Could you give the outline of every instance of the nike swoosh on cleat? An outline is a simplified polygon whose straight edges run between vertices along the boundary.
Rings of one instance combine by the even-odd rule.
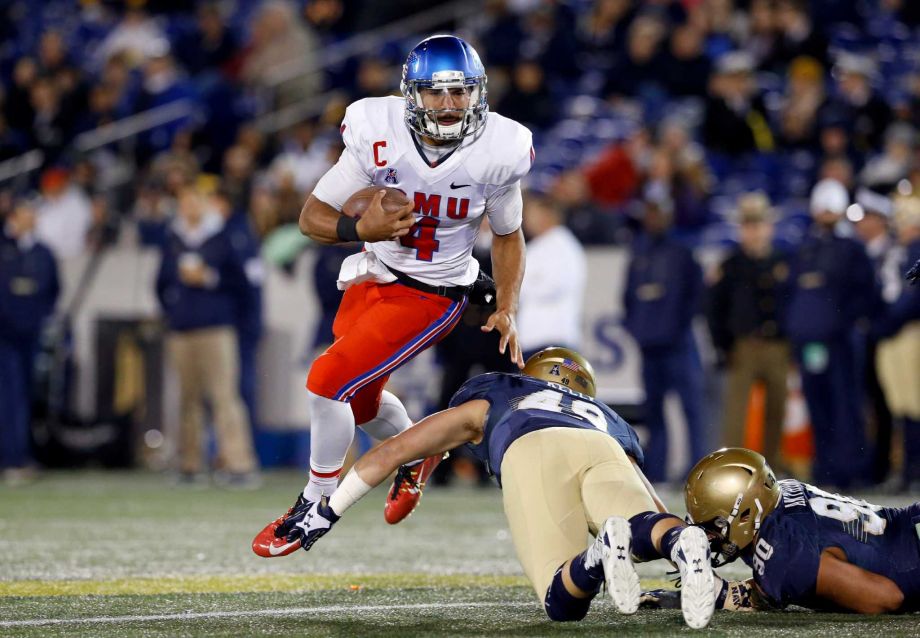
[[[281,546],[277,546],[273,544],[269,544],[268,547],[269,553],[273,556],[277,556],[286,551],[292,546],[300,542],[298,541],[293,541]]]
[[[457,185],[452,182],[450,185],[450,189],[456,189],[465,188],[471,186],[471,184],[463,184]]]

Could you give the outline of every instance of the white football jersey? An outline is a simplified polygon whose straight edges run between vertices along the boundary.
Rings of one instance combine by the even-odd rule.
[[[312,194],[317,198],[340,211],[349,196],[359,189],[373,185],[401,189],[415,205],[416,222],[409,235],[396,240],[366,243],[365,247],[386,265],[431,285],[470,285],[478,276],[478,263],[470,256],[485,212],[494,233],[502,235],[516,231],[520,227],[522,216],[520,180],[530,169],[534,157],[530,130],[518,123],[491,111],[479,132],[463,140],[460,146],[431,166],[404,120],[405,101],[402,97],[363,98],[349,106],[341,127],[345,148],[336,165],[321,178]]]

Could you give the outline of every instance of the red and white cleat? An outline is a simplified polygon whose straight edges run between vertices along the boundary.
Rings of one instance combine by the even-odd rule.
[[[384,517],[387,523],[396,524],[402,521],[414,511],[420,501],[426,482],[436,467],[449,454],[445,453],[431,456],[411,467],[403,465],[398,470],[385,504]]]
[[[300,539],[288,541],[286,537],[295,523],[303,518],[306,512],[312,504],[300,494],[294,505],[282,516],[265,526],[252,541],[252,548],[255,554],[261,557],[270,558],[288,555],[301,547]]]

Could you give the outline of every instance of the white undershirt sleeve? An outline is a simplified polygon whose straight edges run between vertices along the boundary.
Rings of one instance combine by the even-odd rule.
[[[491,228],[496,235],[506,235],[515,231],[521,226],[523,205],[520,181],[515,182],[499,188],[487,196],[485,206]]]

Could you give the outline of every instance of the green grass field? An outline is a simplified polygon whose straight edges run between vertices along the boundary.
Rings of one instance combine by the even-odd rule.
[[[261,635],[348,636],[409,636],[670,635],[689,632],[675,611],[643,611],[632,617],[618,616],[606,600],[599,598],[583,623],[550,624],[519,569],[503,517],[498,489],[431,489],[417,513],[398,527],[387,526],[382,517],[383,490],[379,490],[354,507],[331,534],[322,539],[311,551],[273,560],[257,558],[248,547],[254,533],[288,507],[303,483],[299,473],[270,474],[263,489],[247,492],[173,487],[161,476],[139,473],[51,473],[33,485],[15,489],[0,487],[0,636],[238,636]],[[796,610],[766,614],[716,614],[707,633],[722,636],[920,636],[920,615],[878,618],[822,614]],[[644,586],[666,587],[664,562],[639,566]],[[878,503],[903,504],[905,499],[875,498]],[[727,575],[742,575],[742,568],[733,566]],[[680,504],[672,495],[666,499],[675,509]]]

